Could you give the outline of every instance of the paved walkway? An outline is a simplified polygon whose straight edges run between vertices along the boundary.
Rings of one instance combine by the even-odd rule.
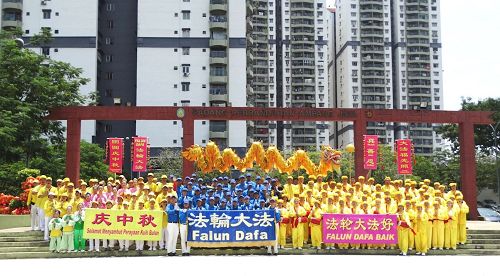
[[[29,227],[20,227],[18,228],[14,228],[0,229],[0,233],[11,233],[26,232],[31,231],[31,228]]]

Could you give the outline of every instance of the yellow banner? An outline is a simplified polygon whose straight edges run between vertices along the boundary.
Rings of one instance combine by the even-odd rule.
[[[87,208],[85,212],[83,239],[102,239],[125,240],[138,240],[159,241],[161,237],[161,231],[163,216],[163,212],[158,210],[153,211],[147,210],[121,210],[97,209]]]

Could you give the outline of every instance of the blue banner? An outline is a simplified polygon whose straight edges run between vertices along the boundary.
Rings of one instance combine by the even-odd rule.
[[[274,210],[230,210],[224,211],[220,210],[216,211],[200,211],[190,210],[188,213],[188,245],[195,247],[243,247],[272,245],[276,239],[276,229],[275,214]]]

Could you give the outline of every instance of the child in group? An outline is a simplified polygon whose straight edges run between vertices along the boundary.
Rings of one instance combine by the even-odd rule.
[[[71,205],[68,205],[66,210],[66,214],[62,217],[62,221],[61,224],[63,227],[63,231],[61,245],[60,249],[62,253],[67,252],[73,252],[74,250],[74,231],[75,221],[74,221],[72,213],[73,213]]]
[[[74,215],[73,219],[75,223],[74,228],[74,248],[76,252],[80,251],[81,252],[85,252],[85,240],[83,239],[84,219],[83,206],[83,202],[82,202],[77,205],[77,210]]]
[[[50,252],[60,252],[60,248],[62,236],[62,233],[61,228],[62,228],[60,216],[60,211],[58,210],[54,210],[53,213],[53,218],[49,221],[49,225],[48,225],[50,232],[50,243],[49,248]]]

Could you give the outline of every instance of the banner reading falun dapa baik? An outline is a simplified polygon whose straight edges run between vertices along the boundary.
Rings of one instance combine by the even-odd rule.
[[[161,237],[161,231],[163,216],[163,212],[158,210],[153,211],[149,210],[122,210],[100,209],[87,208],[85,211],[84,230],[83,235],[84,239],[102,239],[125,240],[136,240],[159,241]]]
[[[275,214],[273,210],[244,210],[240,211],[234,210],[229,210],[223,211],[220,210],[216,211],[188,211],[188,245],[195,247],[248,247],[272,245],[276,239],[276,229]]]

